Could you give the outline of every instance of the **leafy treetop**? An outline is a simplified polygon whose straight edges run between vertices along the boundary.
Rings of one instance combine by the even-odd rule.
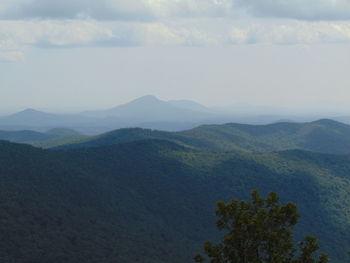
[[[260,197],[257,190],[253,190],[251,202],[232,199],[227,205],[223,202],[218,202],[216,214],[219,218],[217,225],[218,229],[227,231],[222,242],[215,245],[210,242],[206,242],[204,246],[205,252],[211,263],[326,263],[329,257],[325,254],[321,254],[316,260],[314,254],[319,248],[316,238],[309,236],[305,237],[303,241],[298,244],[298,250],[293,241],[293,234],[291,230],[297,223],[299,218],[296,205],[290,202],[285,205],[280,205],[278,195],[273,192],[269,193],[269,197],[265,199]],[[198,255],[194,258],[196,262],[203,262],[205,257]]]

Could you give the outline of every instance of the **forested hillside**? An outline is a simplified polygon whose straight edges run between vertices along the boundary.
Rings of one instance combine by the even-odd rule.
[[[82,141],[77,142],[73,140],[70,144],[67,140],[64,146],[60,147],[65,149],[74,148],[95,147],[128,142],[146,139],[163,139],[175,142],[193,149],[199,150],[219,152],[266,152],[296,149],[327,153],[334,153],[339,154],[350,153],[350,126],[339,122],[325,119],[308,123],[278,123],[266,125],[229,124],[219,125],[206,125],[181,132],[168,132],[146,129],[135,128],[133,129],[121,129],[93,137],[87,138]]]
[[[49,140],[56,137],[55,135],[51,134],[47,134],[29,130],[13,131],[1,131],[0,129],[0,140],[5,140],[15,142],[30,142],[35,141],[40,142],[44,141]]]
[[[309,234],[319,236],[322,250],[330,253],[332,262],[346,262],[346,253],[350,248],[349,240],[350,212],[350,157],[299,151],[289,151],[269,153],[219,153],[195,151],[175,143],[162,140],[141,140],[123,144],[61,151],[43,150],[29,146],[4,142],[0,142],[0,262],[54,262],[192,262],[192,257],[199,252],[204,241],[216,239],[220,234],[216,231],[214,210],[216,201],[221,200],[226,201],[233,197],[243,199],[249,198],[251,189],[256,188],[264,194],[270,191],[277,191],[284,201],[297,202],[301,216],[301,221],[297,228],[297,238]]]
[[[49,130],[45,132],[40,132],[29,130],[22,130],[14,131],[0,130],[0,140],[3,140],[20,143],[26,143],[36,145],[34,146],[52,147],[74,141],[78,142],[81,139],[86,137],[73,130],[66,128],[55,128]]]

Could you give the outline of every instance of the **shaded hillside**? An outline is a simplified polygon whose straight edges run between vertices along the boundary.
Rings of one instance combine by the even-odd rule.
[[[15,142],[26,142],[39,141],[43,141],[51,139],[56,137],[55,135],[42,133],[28,130],[23,130],[21,131],[0,131],[0,140],[5,140]]]
[[[189,130],[181,132],[167,132],[137,128],[133,129],[122,129],[86,139],[86,141],[65,146],[62,148],[71,148],[94,147],[128,142],[145,139],[163,139],[172,141],[189,147],[194,149],[221,152],[267,152],[294,149],[308,150],[317,152],[342,154],[346,153],[350,153],[350,126],[339,122],[326,119],[308,123],[279,123],[264,125],[231,124],[219,125],[205,125]]]
[[[31,145],[37,147],[46,149],[50,148],[59,147],[62,145],[74,143],[80,143],[85,141],[88,137],[89,136],[81,135],[69,135],[65,136],[57,136],[51,139],[41,141],[37,141],[27,142]]]
[[[80,133],[72,129],[66,128],[52,128],[54,129],[50,129],[45,133],[48,134],[62,137],[65,136],[77,136],[81,135]]]
[[[47,146],[52,145],[52,146],[61,145],[68,142],[79,141],[78,139],[84,137],[77,132],[71,129],[61,128],[56,128],[50,130],[46,132],[40,132],[28,130],[12,131],[0,131],[0,140],[4,140],[13,142],[24,143],[30,143],[30,144]]]
[[[350,176],[350,158],[346,156],[337,156],[298,151],[290,151],[278,153],[244,154],[197,152],[168,141],[154,140],[143,140],[134,142],[97,148],[88,148],[64,151],[41,150],[25,145],[0,142],[0,262],[53,262],[115,262],[174,263],[192,262],[191,257],[200,250],[204,241],[218,237],[214,222],[215,201],[220,200],[226,201],[232,197],[245,199],[249,198],[250,190],[257,187],[262,193],[277,191],[284,201],[292,201],[299,204],[302,219],[297,229],[298,235],[313,234],[320,237],[321,248],[332,254],[333,260],[343,260],[349,248],[350,206],[349,194]]]

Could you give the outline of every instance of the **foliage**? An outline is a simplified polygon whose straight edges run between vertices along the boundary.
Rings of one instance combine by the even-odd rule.
[[[325,254],[320,255],[318,260],[314,259],[313,255],[319,247],[314,237],[308,236],[299,244],[300,250],[298,253],[293,241],[292,228],[297,224],[299,216],[296,205],[290,202],[285,205],[280,205],[278,195],[273,192],[269,193],[269,197],[265,199],[261,198],[257,190],[252,190],[252,202],[241,201],[232,199],[230,203],[218,202],[216,214],[219,218],[217,222],[217,226],[219,230],[223,230],[227,231],[221,243],[214,245],[210,242],[206,242],[204,246],[205,251],[212,263],[299,263],[326,263],[329,257]],[[198,254],[195,258],[195,262],[203,262],[204,258]]]
[[[80,134],[73,130],[64,128],[55,128],[45,132],[39,132],[30,130],[8,131],[4,131],[0,130],[0,140],[5,140],[13,142],[22,143],[27,143],[32,144],[36,146],[45,148],[52,147],[60,145],[67,143],[76,143],[81,141],[85,136],[80,135]]]
[[[278,191],[282,201],[289,200],[299,204],[299,211],[302,217],[295,229],[296,239],[301,240],[305,233],[318,236],[320,244],[331,257],[332,262],[344,262],[345,254],[350,248],[349,220],[350,208],[349,186],[350,182],[350,156],[329,155],[300,151],[292,151],[276,153],[244,154],[204,152],[194,151],[172,142],[160,140],[141,140],[122,144],[60,151],[38,149],[30,146],[5,142],[0,143],[0,263],[21,263],[34,262],[38,263],[113,262],[171,263],[190,262],[193,255],[205,240],[216,240],[220,237],[214,226],[215,217],[212,212],[215,202],[235,196],[242,200],[248,200],[250,189],[255,188],[263,192]]]
[[[13,131],[1,131],[0,129],[0,140],[6,140],[14,142],[22,142],[20,143],[27,142],[36,141],[40,142],[51,139],[57,136],[55,136],[55,135],[43,133],[38,132],[29,130]]]
[[[305,123],[277,123],[265,125],[230,124],[218,125],[203,125],[193,129],[180,132],[169,132],[138,128],[122,129],[91,137],[83,141],[70,141],[62,142],[61,149],[65,149],[95,147],[124,143],[147,139],[158,139],[171,141],[200,151],[223,152],[265,152],[280,151],[294,149],[308,150],[317,152],[343,154],[350,153],[350,126],[345,124],[330,120],[320,120],[315,122]]]

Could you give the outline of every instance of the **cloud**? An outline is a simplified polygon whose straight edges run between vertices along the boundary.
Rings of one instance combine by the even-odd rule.
[[[75,45],[85,45],[95,41],[110,39],[114,37],[113,32],[107,27],[95,22],[83,21],[66,21],[62,22],[54,21],[0,21],[0,49],[16,49],[22,46],[31,45],[38,45],[45,44],[60,47],[60,46]]]
[[[232,10],[232,0],[62,0],[58,1],[38,0],[13,0],[12,5],[11,3],[0,5],[0,16],[4,19],[77,19],[90,18],[98,20],[139,21],[153,21],[161,18],[178,17],[216,16],[224,16],[229,14]]]
[[[177,25],[167,25],[160,23],[153,23],[151,24],[141,25],[137,28],[135,32],[139,39],[139,44],[147,46],[200,46],[217,45],[221,43],[218,37],[215,33],[208,31],[202,29],[197,27],[189,26],[187,28]]]
[[[241,44],[298,45],[308,45],[328,43],[350,43],[350,22],[321,22],[287,21],[282,24],[264,20],[242,24],[232,20],[228,21],[224,19],[203,19],[190,22],[186,19],[177,19],[170,22],[150,22],[146,23],[136,22],[101,22],[89,20],[70,20],[8,21],[0,21],[0,47],[1,61],[17,61],[23,59],[26,48],[33,46],[38,47],[52,47],[56,48],[79,47],[95,47],[148,46],[225,46]]]
[[[226,46],[243,44],[294,45],[311,45],[339,43],[350,43],[350,22],[316,22],[294,21],[288,21],[284,23],[277,24],[273,22],[267,22],[263,20],[260,22],[253,22],[242,25],[233,21],[229,22],[225,20],[221,21],[206,20],[206,22],[198,23],[173,23],[169,24],[155,23],[142,24],[134,28],[133,34],[137,41],[141,45],[152,46],[157,45],[174,46]],[[211,27],[207,26],[210,22]]]
[[[277,0],[234,0],[237,7],[243,7],[252,15],[264,17],[283,18],[288,18],[300,20],[320,21],[335,20],[350,20],[350,0]]]
[[[109,28],[96,22],[86,21],[0,21],[0,61],[16,61],[23,60],[25,49],[30,46],[43,47],[73,47],[93,45],[95,42],[104,41],[116,38],[113,31]]]
[[[23,52],[19,51],[10,51],[4,52],[0,51],[0,62],[15,62],[22,61],[24,60],[24,56]]]
[[[305,45],[333,43],[350,43],[350,22],[344,22],[340,23],[334,22],[316,22],[310,23],[298,21],[285,24],[276,25],[276,24],[265,25],[257,24],[250,25],[247,27],[234,27],[231,29],[230,42],[234,44],[262,44],[285,45],[294,45],[298,44]]]
[[[87,18],[99,20],[130,21],[157,21],[177,17],[197,18],[198,17],[219,17],[234,18],[245,13],[258,17],[281,18],[316,21],[350,20],[350,0],[231,0],[61,0],[57,1],[39,0],[1,0],[0,7],[0,18],[5,19],[82,19]]]

